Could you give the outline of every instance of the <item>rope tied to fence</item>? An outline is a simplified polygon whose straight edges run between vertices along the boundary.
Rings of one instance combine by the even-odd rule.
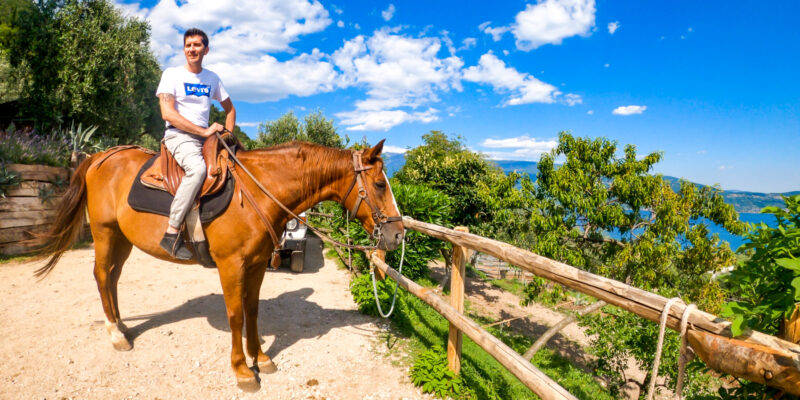
[[[681,317],[680,328],[680,353],[678,363],[678,379],[676,389],[676,398],[682,399],[682,391],[684,383],[685,364],[693,357],[689,352],[686,334],[688,326],[688,320],[692,310],[697,310],[696,304],[689,304],[685,308]],[[667,321],[671,309],[674,304],[682,299],[675,297],[670,299],[666,302],[662,311],[660,319],[659,332],[656,352],[646,399],[652,400],[655,392],[655,385],[659,370]]]

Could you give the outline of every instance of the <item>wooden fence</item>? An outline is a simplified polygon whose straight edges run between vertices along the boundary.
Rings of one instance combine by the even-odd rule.
[[[69,169],[38,165],[8,164],[6,170],[18,174],[20,182],[16,185],[4,188],[5,192],[5,198],[0,198],[0,254],[9,255],[18,255],[28,253],[35,249],[37,243],[29,241],[34,238],[33,234],[45,231],[53,221],[64,190],[68,182]]]
[[[431,306],[450,322],[450,331],[448,339],[448,363],[453,372],[460,372],[461,333],[465,334],[491,355],[537,395],[544,399],[575,399],[572,395],[536,368],[528,361],[463,314],[464,264],[471,249],[488,254],[540,277],[547,279],[629,311],[654,322],[659,322],[662,313],[670,300],[658,295],[606,278],[592,274],[505,243],[468,233],[464,228],[451,229],[403,217],[403,223],[406,228],[452,243],[454,247],[451,274],[451,303],[449,304],[430,290],[419,285],[403,276],[384,262],[384,253],[378,250],[367,256],[380,273],[390,276],[401,286]],[[780,389],[787,393],[800,395],[800,346],[757,331],[749,331],[736,339],[732,338],[729,321],[699,310],[687,314],[688,324],[687,337],[697,355],[713,369]],[[681,320],[687,306],[679,302],[671,304],[665,326],[679,332]]]
[[[696,353],[711,367],[719,371],[781,389],[790,394],[800,394],[800,346],[757,331],[749,331],[737,340],[732,338],[729,321],[705,312],[696,310],[688,314],[688,338]],[[452,282],[456,285],[456,275],[463,275],[462,267],[456,268],[458,249],[472,249],[491,255],[534,274],[609,303],[655,322],[659,322],[661,314],[669,300],[663,297],[608,278],[601,277],[515,247],[505,243],[468,233],[418,221],[404,216],[403,223],[406,228],[452,243],[454,247],[453,274]],[[539,396],[545,399],[566,398],[562,389],[537,370],[529,368],[530,362],[516,354],[508,355],[509,348],[495,344],[498,340],[478,327],[473,321],[464,322],[465,317],[460,313],[442,306],[427,289],[416,287],[373,254],[371,258],[375,265],[421,299],[435,308],[457,328],[466,334],[493,356]],[[669,310],[666,326],[679,332],[681,318],[687,306],[676,302]],[[447,359],[459,357],[449,354]]]
[[[517,353],[463,314],[464,264],[472,250],[488,254],[538,276],[591,296],[655,322],[659,322],[662,313],[669,303],[665,327],[678,331],[687,305],[673,302],[661,296],[606,278],[592,274],[505,243],[468,233],[464,228],[451,229],[403,217],[403,223],[406,228],[452,243],[454,247],[451,274],[451,300],[449,304],[432,291],[419,285],[403,276],[384,262],[384,253],[378,250],[367,256],[381,275],[388,275],[404,288],[435,309],[451,323],[448,341],[448,364],[456,374],[460,368],[461,333],[465,334],[492,356],[542,399],[575,399],[572,395]],[[707,365],[715,370],[781,389],[786,393],[800,395],[800,345],[795,344],[757,331],[749,331],[737,338],[732,337],[730,321],[696,309],[687,314],[687,338],[695,352]]]

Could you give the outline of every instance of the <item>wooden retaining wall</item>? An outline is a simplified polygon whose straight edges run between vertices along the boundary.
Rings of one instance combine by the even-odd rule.
[[[7,255],[20,255],[27,254],[34,250],[38,244],[34,239],[34,234],[46,231],[54,219],[57,208],[68,185],[70,173],[68,169],[64,168],[36,165],[8,164],[5,170],[18,173],[20,182],[14,186],[5,188],[5,198],[0,198],[0,254]]]

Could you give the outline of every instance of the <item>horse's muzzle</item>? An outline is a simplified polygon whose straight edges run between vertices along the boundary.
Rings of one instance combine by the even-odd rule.
[[[403,241],[404,235],[404,228],[402,222],[397,221],[383,225],[380,230],[380,234],[377,247],[382,250],[391,251],[397,249]]]

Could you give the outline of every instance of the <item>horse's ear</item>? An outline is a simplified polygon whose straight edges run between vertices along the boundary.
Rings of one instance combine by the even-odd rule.
[[[379,157],[382,152],[385,139],[382,139],[381,141],[371,148],[365,151],[363,155],[363,160],[368,163],[372,163]]]

